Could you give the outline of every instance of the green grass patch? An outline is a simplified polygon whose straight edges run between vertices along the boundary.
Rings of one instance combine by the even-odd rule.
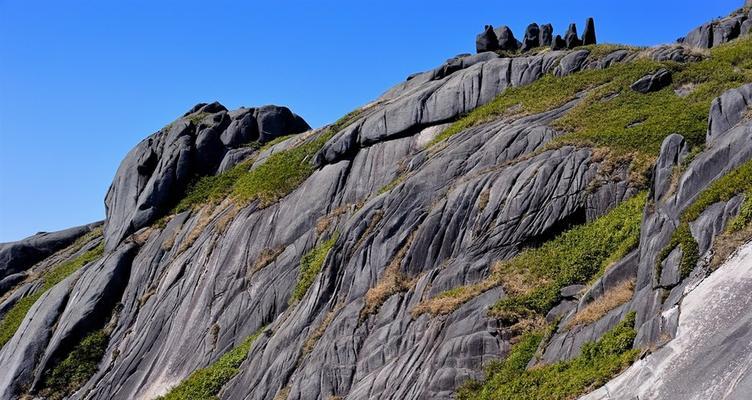
[[[722,177],[716,180],[700,193],[690,206],[680,215],[680,224],[672,236],[669,244],[662,249],[656,262],[656,279],[659,280],[662,272],[662,263],[678,245],[682,251],[682,258],[680,264],[680,271],[682,279],[687,277],[695,267],[699,259],[699,247],[690,230],[689,223],[695,220],[710,206],[716,203],[727,201],[740,194],[745,194],[745,200],[741,207],[739,215],[729,223],[729,231],[733,232],[742,230],[752,222],[752,166],[752,161],[748,161]]]
[[[631,349],[636,333],[634,328],[635,314],[631,313],[597,342],[590,342],[583,345],[581,355],[571,360],[531,369],[525,368],[534,355],[543,334],[535,333],[524,335],[519,343],[514,346],[509,355],[503,362],[489,366],[486,372],[487,378],[484,383],[470,382],[460,389],[457,394],[459,400],[492,400],[496,399],[515,400],[529,400],[533,399],[562,400],[572,399],[606,383],[611,378],[630,365],[639,354],[639,350]]]
[[[563,105],[585,91],[583,101],[553,124],[568,133],[554,140],[553,147],[568,144],[606,147],[618,154],[631,154],[635,152],[644,157],[655,157],[663,140],[669,133],[680,132],[692,146],[704,143],[709,105],[712,100],[727,90],[752,81],[752,38],[746,37],[711,50],[710,58],[694,63],[655,62],[644,58],[626,63],[620,63],[603,70],[587,70],[561,78],[547,75],[527,86],[508,89],[491,102],[476,109],[457,121],[431,142],[438,143],[475,125],[508,115],[538,113]],[[630,90],[630,85],[639,78],[662,67],[673,71],[673,84],[656,93],[642,94]],[[693,91],[686,97],[677,96],[673,90],[685,84],[695,85]],[[594,48],[593,51],[606,53],[607,48]]]
[[[71,352],[50,371],[46,375],[43,388],[39,391],[45,399],[62,399],[73,393],[86,383],[96,372],[99,364],[106,350],[109,339],[108,334],[103,330],[98,330],[86,336],[78,345],[73,348]]]
[[[100,258],[104,251],[104,243],[72,260],[60,264],[52,268],[41,277],[42,283],[41,287],[31,294],[19,300],[5,315],[0,324],[0,347],[4,346],[13,336],[31,307],[44,293],[76,271],[85,265]]]
[[[495,271],[508,296],[500,300],[489,309],[490,314],[499,318],[507,324],[514,324],[527,319],[544,315],[560,301],[560,289],[571,284],[583,284],[602,274],[609,265],[623,257],[638,244],[642,214],[647,195],[643,193],[622,203],[606,215],[587,224],[576,227],[543,244],[540,248],[526,250],[511,260],[500,263]]]
[[[177,386],[170,390],[166,395],[158,397],[157,400],[213,400],[218,398],[217,395],[223,386],[239,372],[241,364],[245,361],[253,343],[260,335],[263,329],[245,339],[243,343],[224,354],[216,361],[212,364],[204,368],[197,370]]]
[[[302,257],[300,264],[300,271],[297,283],[292,293],[289,303],[294,304],[301,300],[321,270],[328,254],[334,245],[339,236],[336,232],[331,238],[315,247],[309,252]]]
[[[229,196],[244,204],[258,199],[261,207],[267,207],[294,190],[315,171],[311,162],[313,157],[329,139],[359,116],[360,109],[348,114],[336,122],[316,138],[305,142],[295,147],[280,151],[269,156],[264,163],[249,171],[253,161],[246,161],[218,175],[201,177],[188,190],[173,211],[175,213],[197,208],[206,204],[217,203]],[[274,139],[262,146],[255,142],[249,146],[265,150],[293,136],[289,135]]]

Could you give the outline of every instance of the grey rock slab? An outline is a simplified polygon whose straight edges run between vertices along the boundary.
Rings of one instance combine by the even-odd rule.
[[[652,92],[658,91],[671,84],[672,79],[671,72],[665,69],[661,69],[653,73],[645,76],[636,81],[630,86],[632,90],[645,94]]]
[[[0,350],[0,363],[3,367],[0,371],[0,399],[7,400],[18,398],[22,392],[30,386],[33,380],[37,360],[41,357],[52,334],[59,317],[68,299],[72,285],[78,277],[80,273],[74,273],[45,293],[34,303],[16,332],[10,340]]]
[[[19,241],[6,243],[0,243],[0,279],[6,278],[9,275],[24,271],[28,269],[38,262],[58,251],[72,244],[80,237],[102,224],[98,222],[54,232],[41,232]]]
[[[554,74],[559,77],[563,77],[579,71],[582,69],[590,53],[588,50],[578,50],[568,54],[562,58],[559,64],[556,68]]]
[[[750,370],[752,349],[752,321],[747,311],[752,304],[752,246],[748,245],[742,248],[737,255],[728,261],[684,297],[681,302],[675,338],[666,345],[637,362],[624,372],[593,393],[583,396],[582,400],[602,400],[618,398],[657,398],[669,400],[700,399],[716,400],[721,399],[742,399],[752,397],[752,370]]]
[[[736,89],[729,90],[714,100],[711,104],[706,141],[711,142],[724,133],[728,131],[743,120],[747,116],[750,102],[752,102],[752,84],[748,84]]]

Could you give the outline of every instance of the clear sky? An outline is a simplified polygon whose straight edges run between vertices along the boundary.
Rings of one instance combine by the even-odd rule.
[[[16,240],[39,231],[52,231],[104,218],[103,198],[122,157],[136,143],[185,112],[195,103],[219,101],[229,108],[267,104],[287,105],[314,126],[320,126],[371,100],[413,72],[434,68],[451,56],[474,51],[474,37],[487,24],[511,26],[519,38],[529,22],[553,23],[556,33],[563,33],[569,22],[577,22],[581,30],[587,16],[595,17],[599,42],[650,45],[671,42],[695,26],[742,6],[743,0],[657,0],[601,1],[570,0],[504,1],[387,0],[371,1],[227,1],[105,0],[79,1],[0,0],[0,242]]]

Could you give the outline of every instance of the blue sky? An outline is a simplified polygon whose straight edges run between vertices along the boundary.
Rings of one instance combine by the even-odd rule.
[[[487,24],[508,24],[520,37],[529,22],[551,22],[559,34],[573,21],[582,29],[586,17],[594,16],[600,42],[648,45],[671,42],[695,26],[740,7],[743,0],[600,1],[562,0],[464,2],[439,0],[423,1],[386,0],[374,1],[180,1],[64,1],[0,0],[0,242],[20,239],[41,230],[52,231],[104,218],[103,198],[122,157],[138,141],[162,127],[199,102],[219,101],[229,108],[267,104],[285,104],[304,117],[313,127],[322,125],[371,100],[413,72],[430,69],[453,55],[474,51],[474,37]]]

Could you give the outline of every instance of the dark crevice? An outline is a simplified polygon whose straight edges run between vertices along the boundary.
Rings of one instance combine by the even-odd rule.
[[[563,233],[577,226],[585,224],[587,221],[587,208],[582,205],[569,215],[553,224],[552,226],[540,234],[528,238],[519,243],[518,247],[520,252],[527,249],[532,249],[541,247],[543,244],[552,240]]]

